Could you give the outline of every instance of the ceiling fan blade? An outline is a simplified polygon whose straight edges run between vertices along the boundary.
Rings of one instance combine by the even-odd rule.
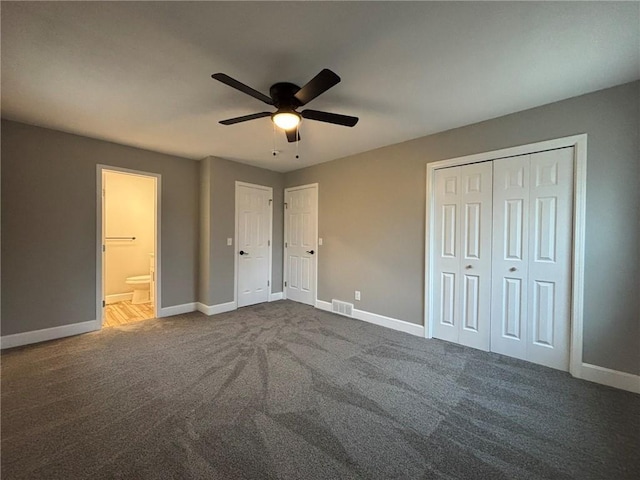
[[[220,124],[227,125],[232,125],[238,123],[256,119],[266,117],[272,114],[269,112],[261,112],[253,114],[224,120],[219,122]]]
[[[301,140],[301,138],[299,134],[296,129],[291,129],[293,130],[285,130],[288,142],[292,143]]]
[[[223,73],[216,73],[212,74],[212,78],[255,98],[269,105],[273,105],[272,99],[266,95],[242,83]]]
[[[331,88],[341,81],[340,77],[329,69],[323,69],[323,70],[299,90],[294,96],[300,105],[304,105]]]
[[[352,127],[356,125],[359,119],[358,117],[344,115],[308,109],[301,112],[301,116],[306,119],[314,120],[323,122],[345,126]]]

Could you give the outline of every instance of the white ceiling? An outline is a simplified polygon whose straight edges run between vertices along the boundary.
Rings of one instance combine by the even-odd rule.
[[[567,98],[640,78],[640,2],[581,2],[551,3],[505,2],[157,2],[1,2],[2,117],[194,159],[212,155],[280,171],[288,171]],[[295,159],[296,144],[288,144],[281,131],[275,137],[268,117],[232,126],[220,126],[219,120],[266,110],[266,105],[210,78],[211,73],[223,72],[266,94],[273,83],[287,80],[301,86],[325,67],[341,76],[342,82],[309,104],[309,108],[361,117],[354,129],[306,120],[301,126],[300,159]],[[273,158],[274,139],[280,156]]]

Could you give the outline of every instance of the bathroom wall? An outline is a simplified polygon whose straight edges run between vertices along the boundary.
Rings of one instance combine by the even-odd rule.
[[[105,172],[103,187],[105,191],[105,291],[107,303],[124,299],[112,296],[132,291],[132,287],[124,283],[127,277],[149,274],[150,253],[154,253],[155,213],[155,182],[153,178],[113,172]],[[108,237],[135,237],[135,240],[115,240]]]

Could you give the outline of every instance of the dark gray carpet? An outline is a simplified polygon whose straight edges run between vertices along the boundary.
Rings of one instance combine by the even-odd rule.
[[[2,354],[2,479],[241,479],[396,479],[640,479],[640,396],[574,379],[567,374],[531,364],[438,341],[427,340],[316,310],[303,305],[282,301],[211,317],[196,313],[143,323],[7,351]]]

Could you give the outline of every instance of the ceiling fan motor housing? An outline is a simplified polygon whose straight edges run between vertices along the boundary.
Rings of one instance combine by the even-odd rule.
[[[280,111],[293,111],[298,107],[302,105],[294,96],[300,89],[300,87],[294,84],[286,82],[279,82],[271,86],[269,92],[274,104],[278,109]]]

